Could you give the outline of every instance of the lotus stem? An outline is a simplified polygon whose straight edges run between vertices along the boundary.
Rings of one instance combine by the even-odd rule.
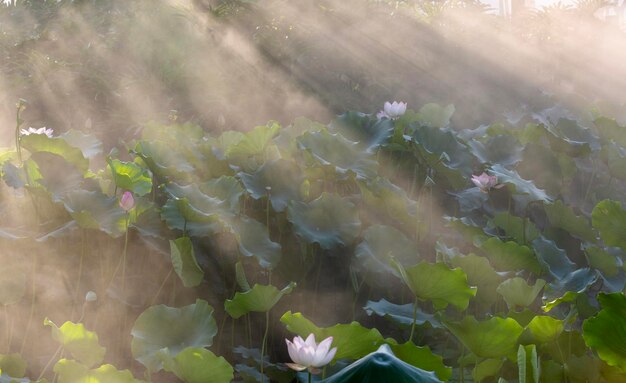
[[[260,368],[261,376],[261,383],[265,382],[264,381],[264,359],[266,348],[267,338],[269,330],[269,310],[265,312],[266,321],[265,330],[262,342],[261,355],[261,364]]]
[[[312,379],[312,375],[310,371],[308,371],[308,383],[311,383]]]
[[[418,305],[416,304],[418,303],[417,298],[415,298],[413,312],[412,322],[410,335],[409,340],[409,342],[412,342],[413,340],[416,323],[417,309]]]

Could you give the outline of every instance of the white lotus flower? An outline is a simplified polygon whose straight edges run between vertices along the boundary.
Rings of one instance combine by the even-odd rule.
[[[286,363],[289,367],[297,371],[302,371],[306,369],[313,373],[317,371],[316,368],[324,366],[329,363],[334,357],[337,351],[336,347],[330,349],[333,340],[330,336],[316,345],[314,334],[310,334],[304,341],[300,336],[296,336],[292,342],[286,338],[287,347],[290,357],[294,363]]]
[[[37,129],[30,127],[27,129],[22,129],[20,130],[20,134],[25,136],[33,134],[42,134],[47,136],[50,138],[54,137],[53,136],[53,129],[44,127]]]
[[[405,114],[407,107],[407,103],[403,102],[397,102],[395,101],[391,103],[385,101],[383,110],[378,113],[377,116],[380,120],[385,117],[391,119],[395,119]]]

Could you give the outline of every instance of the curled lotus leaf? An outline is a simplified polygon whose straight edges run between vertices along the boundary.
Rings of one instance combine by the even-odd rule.
[[[261,267],[272,269],[277,265],[281,257],[281,244],[271,241],[267,226],[256,220],[249,218],[242,218],[233,224],[234,231],[239,247],[240,252],[246,257],[254,256],[258,261]]]
[[[288,220],[293,224],[295,233],[309,243],[318,243],[323,249],[330,249],[340,246],[346,246],[352,243],[359,233],[361,225],[355,205],[347,199],[334,194],[324,193],[319,197],[309,203],[293,201],[289,205],[287,211]]]
[[[75,323],[68,321],[64,323],[61,327],[57,327],[53,322],[46,318],[43,324],[51,327],[53,339],[62,345],[64,349],[68,351],[74,358],[84,364],[85,368],[89,368],[98,363],[102,362],[105,352],[105,348],[100,346],[97,334],[86,329],[82,323]]]
[[[273,209],[278,212],[284,211],[291,200],[301,200],[300,195],[299,188],[304,178],[301,170],[295,162],[282,159],[278,159],[264,164],[254,173],[239,173],[238,175],[250,195],[255,199],[260,199],[264,197],[269,197]]]
[[[205,301],[198,299],[196,303],[180,308],[175,308],[162,305],[151,306],[138,317],[131,331],[132,339],[131,348],[133,357],[147,368],[151,372],[157,372],[163,367],[162,358],[163,352],[173,358],[188,347],[208,347],[213,343],[213,339],[217,332],[217,328],[213,308]]]
[[[368,301],[364,309],[368,315],[376,314],[376,315],[387,318],[391,321],[402,327],[409,328],[413,322],[414,304],[410,303],[401,305],[395,304],[383,299],[377,301]],[[434,328],[441,328],[442,326],[439,320],[435,316],[424,312],[418,308],[415,312],[415,323],[418,325],[423,325],[428,323]]]
[[[142,196],[148,194],[152,189],[152,176],[148,169],[146,169],[133,162],[126,162],[115,159],[109,159],[108,162],[109,167],[113,175],[114,181],[117,188],[130,191],[137,195]]]
[[[283,296],[291,293],[296,284],[293,281],[280,291],[275,286],[269,285],[262,285],[256,284],[249,290],[242,293],[237,291],[232,300],[226,300],[225,305],[226,312],[232,317],[236,319],[250,312],[267,312],[273,308]]]
[[[563,278],[574,271],[576,268],[576,264],[571,261],[564,250],[558,248],[555,242],[541,237],[539,237],[532,242],[533,249],[534,249],[538,259],[548,270],[554,277],[559,279]]]
[[[504,183],[513,185],[515,189],[514,193],[524,195],[526,201],[536,201],[551,202],[551,198],[547,195],[545,191],[536,187],[532,181],[526,180],[520,177],[516,171],[506,169],[501,164],[496,164],[491,167],[494,176],[496,176],[499,183]]]

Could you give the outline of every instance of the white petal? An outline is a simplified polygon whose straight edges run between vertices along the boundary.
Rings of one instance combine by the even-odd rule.
[[[304,343],[308,346],[313,348],[314,350],[317,346],[315,341],[315,337],[313,333],[311,333],[307,338]]]
[[[297,350],[297,346],[288,340],[286,339],[287,346],[289,355],[292,361],[296,362],[297,363],[299,362],[299,358]]]
[[[312,364],[312,365],[317,367],[321,366],[325,364],[320,364],[326,357],[332,343],[333,339],[334,338],[330,337],[320,342],[315,353],[315,358]]]
[[[335,346],[334,348],[330,350],[330,351],[326,356],[320,363],[318,366],[319,367],[323,366],[331,362],[334,357],[335,357],[337,350],[337,349]]]

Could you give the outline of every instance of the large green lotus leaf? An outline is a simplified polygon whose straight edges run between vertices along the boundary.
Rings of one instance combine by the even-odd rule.
[[[199,184],[200,191],[209,196],[219,199],[220,201],[224,201],[225,206],[231,213],[238,213],[240,204],[240,199],[244,192],[244,190],[240,183],[235,177],[229,176],[221,176],[221,177],[210,180],[203,183]]]
[[[14,353],[6,355],[0,354],[0,371],[3,373],[15,378],[23,378],[26,371],[27,363],[22,357],[19,353]]]
[[[364,309],[368,315],[375,314],[387,318],[402,327],[408,328],[412,325],[413,321],[414,304],[410,303],[409,304],[399,305],[389,302],[383,298],[378,301],[368,301]],[[441,328],[442,326],[439,320],[432,315],[424,312],[418,307],[415,313],[415,323],[418,325],[423,325],[428,322],[433,328]]]
[[[429,164],[439,171],[445,172],[445,168],[458,170],[465,177],[469,176],[472,170],[471,165],[474,160],[473,156],[466,145],[458,141],[453,130],[424,126],[415,127],[413,138],[419,146],[429,157]],[[449,179],[452,181],[452,177],[453,173],[448,172]],[[462,181],[465,185],[466,180]]]
[[[484,209],[485,203],[489,202],[489,197],[488,193],[484,193],[478,187],[474,187],[463,190],[459,192],[448,192],[456,198],[459,208],[462,213],[469,213],[478,210]]]
[[[563,153],[571,157],[577,157],[586,156],[590,154],[592,150],[591,146],[589,142],[583,142],[568,138],[567,136],[557,131],[559,130],[555,127],[548,126],[546,137],[552,150]],[[557,126],[560,125],[576,124],[576,122],[571,120],[561,119]]]
[[[58,383],[137,383],[144,382],[134,378],[131,372],[127,370],[118,370],[113,366],[109,364],[103,365],[95,369],[90,369],[86,366],[75,361],[66,359],[61,359],[54,365],[54,371],[58,376]]]
[[[503,242],[496,237],[492,237],[480,244],[480,248],[484,251],[487,257],[494,268],[499,271],[506,271],[527,270],[537,274],[541,273],[542,269],[541,265],[533,253],[531,249],[526,246],[520,245],[513,241]]]
[[[484,321],[478,321],[473,317],[469,316],[458,322],[444,322],[444,324],[472,353],[480,357],[487,358],[499,358],[514,355],[517,350],[517,343],[518,339],[523,332],[523,328],[514,319],[508,318],[493,317]]]
[[[450,104],[444,107],[434,103],[429,103],[422,106],[419,111],[420,121],[430,127],[437,128],[447,128],[450,124],[450,120],[455,111],[454,105]]]
[[[414,225],[416,220],[415,211],[416,213],[416,204],[414,200],[409,199],[405,190],[383,178],[377,178],[372,180],[362,181],[357,182],[363,200],[367,206],[368,211],[374,214],[378,214],[387,216],[405,225]]]
[[[309,243],[317,243],[324,249],[331,249],[338,246],[346,246],[351,244],[356,238],[359,233],[361,224],[355,205],[347,199],[335,194],[323,193],[320,197],[308,203],[293,201],[289,204],[287,211],[287,218],[293,224],[295,233]]]
[[[332,131],[342,133],[340,134],[352,141],[358,142],[360,147],[369,152],[373,152],[380,146],[385,144],[393,134],[394,130],[394,126],[392,121],[388,119],[379,119],[373,115],[350,111],[336,117],[331,123],[329,127]]]
[[[126,162],[115,159],[108,159],[108,164],[113,176],[115,184],[119,189],[131,191],[135,194],[141,196],[148,194],[152,189],[152,177],[148,169],[146,169],[133,162]]]
[[[475,382],[482,382],[486,378],[493,376],[495,376],[499,373],[502,366],[504,362],[502,358],[498,359],[487,359],[477,363],[472,371],[472,376]]]
[[[484,142],[473,140],[468,141],[468,144],[472,150],[472,152],[482,163],[495,164],[501,164],[504,166],[510,166],[515,164],[521,160],[521,153],[524,146],[521,146],[516,138],[509,134],[503,134],[490,137]]]
[[[567,360],[570,355],[582,356],[589,352],[589,350],[580,332],[573,330],[570,331],[564,330],[555,341],[546,343],[541,345],[542,354],[550,357],[561,364],[567,363]],[[564,354],[563,350],[567,350],[568,352]]]
[[[469,300],[476,295],[476,288],[468,286],[467,277],[464,271],[459,268],[451,269],[442,263],[430,264],[432,263],[422,262],[412,267],[406,268],[396,262],[392,262],[402,277],[403,280],[419,300],[428,300],[432,301],[436,309],[442,309],[451,304],[461,310],[465,310],[469,304]]]
[[[168,177],[179,178],[187,178],[186,173],[192,172],[194,168],[183,155],[170,144],[158,141],[148,141],[142,140],[137,143],[134,149],[133,153],[139,156],[156,176],[160,178]]]
[[[544,293],[543,299],[544,303],[543,309],[547,312],[556,306],[561,303],[570,302],[576,299],[577,295],[587,290],[587,288],[597,280],[598,276],[597,271],[586,268],[582,268],[576,270],[562,279],[556,281],[548,285]]]
[[[175,240],[170,240],[170,251],[173,268],[182,281],[185,287],[193,287],[198,285],[202,282],[204,274],[197,262],[194,252],[192,243],[190,237],[182,237]]]
[[[412,366],[394,355],[395,349],[393,352],[388,345],[383,345],[377,351],[373,352],[350,365],[331,377],[320,381],[324,383],[365,383],[384,382],[407,383],[441,383],[443,380],[434,373],[421,368]],[[449,377],[451,371],[445,370],[441,372]],[[402,352],[406,352],[405,349],[398,349]],[[419,349],[414,344],[413,349]],[[426,363],[421,360],[417,362]]]
[[[32,167],[25,166],[23,169],[28,172],[26,178],[31,186],[38,184],[43,187],[50,194],[51,198],[54,202],[59,202],[70,192],[81,188],[85,180],[81,171],[61,157],[57,155],[46,152],[37,152],[32,154],[30,159],[36,163],[37,169],[36,174],[33,174]]]
[[[522,179],[517,172],[504,168],[501,164],[496,164],[491,167],[494,176],[496,176],[499,183],[505,183],[513,185],[515,189],[515,193],[518,194],[524,195],[524,201],[528,202],[533,201],[539,201],[550,202],[551,198],[547,195],[545,191],[536,187],[532,181]]]
[[[603,138],[607,140],[613,140],[623,147],[626,147],[626,127],[621,126],[617,123],[615,119],[611,119],[606,117],[598,117],[594,122],[594,124]]]
[[[598,269],[605,277],[613,277],[618,274],[621,264],[619,255],[613,254],[600,247],[591,245],[587,246],[583,245],[583,248],[587,257],[588,261],[590,267]]]
[[[561,200],[556,200],[553,204],[544,204],[544,209],[551,225],[562,229],[568,232],[572,235],[586,241],[595,242],[596,240],[596,236],[587,219],[583,217],[575,215],[574,211],[570,207],[565,205]]]
[[[254,256],[258,261],[261,267],[272,269],[277,265],[281,258],[281,244],[274,242],[270,239],[267,226],[251,218],[242,218],[234,223],[234,233],[238,242],[240,252],[245,256],[249,257]]]
[[[243,293],[237,292],[232,300],[226,300],[224,305],[227,313],[232,317],[236,319],[250,312],[268,312],[271,308],[275,306],[282,297],[290,293],[296,285],[293,281],[280,291],[275,286],[269,285],[262,285],[256,284],[249,290]]]
[[[547,316],[542,316],[538,315],[533,318],[527,326],[533,336],[534,341],[538,343],[546,343],[554,341],[558,338],[563,331],[564,327],[563,321]]]
[[[53,322],[46,318],[43,324],[51,327],[53,339],[62,345],[64,349],[70,353],[74,358],[84,364],[86,369],[102,362],[105,352],[105,348],[100,346],[96,332],[86,330],[82,323],[77,324],[67,321],[61,327],[57,327]]]
[[[7,265],[0,270],[0,305],[11,305],[20,301],[25,294],[26,284],[26,274],[22,271],[13,266]]]
[[[626,372],[626,297],[621,293],[615,293],[609,294],[599,293],[598,299],[603,309],[596,316],[586,319],[583,324],[583,337],[587,345],[598,353],[599,357],[609,365],[619,367]]]
[[[163,359],[164,370],[174,373],[180,379],[186,383],[230,383],[234,377],[234,371],[232,366],[222,357],[218,357],[210,351],[203,348],[193,347],[188,347],[174,357],[164,354],[164,361]]]
[[[421,347],[416,345],[412,342],[407,342],[402,344],[389,344],[390,348],[399,359],[423,370],[435,372],[438,378],[443,381],[448,381],[452,374],[452,368],[445,366],[443,359],[440,355],[433,354],[429,347]]]
[[[504,230],[507,236],[512,238],[517,242],[521,244],[525,244],[532,241],[537,238],[540,234],[539,230],[536,227],[529,219],[520,217],[514,216],[507,212],[501,212],[496,214],[495,214],[492,220],[495,225]]]
[[[62,157],[67,161],[75,166],[82,172],[86,172],[89,166],[89,161],[84,156],[80,149],[72,146],[64,139],[60,137],[55,137],[51,138],[43,134],[33,134],[20,137],[20,145],[32,153],[41,152],[45,152],[57,155]]]
[[[353,322],[349,324],[338,324],[331,327],[323,328],[318,327],[312,322],[299,313],[292,314],[290,310],[281,317],[280,321],[287,326],[287,330],[302,337],[306,337],[312,333],[318,342],[330,336],[333,337],[332,347],[337,347],[337,352],[333,361],[341,359],[358,359],[374,351],[386,341],[376,328],[371,329],[365,328],[357,322]]]
[[[623,209],[620,202],[609,200],[603,200],[595,206],[592,212],[592,224],[599,232],[602,239],[607,246],[617,246],[625,250],[626,250],[626,237],[624,234],[626,231],[626,210]]]
[[[103,144],[96,136],[89,134],[76,130],[71,129],[58,136],[66,141],[70,146],[80,149],[84,157],[90,159],[102,153],[103,148]]]
[[[19,168],[11,163],[12,162],[6,161],[2,166],[2,177],[8,186],[17,189],[24,187],[28,183],[28,179],[25,172],[23,167]]]
[[[518,277],[514,277],[503,282],[497,287],[497,291],[505,300],[509,309],[513,309],[517,307],[527,307],[531,305],[544,287],[546,282],[542,279],[538,279],[533,286],[529,285],[523,278]]]
[[[502,277],[495,271],[486,258],[473,254],[469,254],[465,256],[455,256],[450,258],[449,262],[452,266],[460,268],[466,273],[468,282],[472,286],[477,286],[476,300],[490,304],[496,301],[497,297],[496,289],[502,280]]]
[[[389,259],[392,257],[401,264],[405,266],[416,262],[419,258],[416,245],[411,241],[401,232],[393,227],[384,225],[374,225],[365,230],[363,234],[364,240],[355,248],[355,264],[371,273],[395,273],[395,269],[389,265]]]
[[[576,264],[569,259],[565,251],[557,247],[554,241],[548,240],[542,237],[536,239],[531,243],[538,259],[549,271],[554,277],[560,279],[573,272],[576,268]]]
[[[546,189],[549,193],[558,194],[561,190],[563,183],[565,174],[560,162],[560,155],[571,158],[567,156],[553,151],[551,149],[539,144],[528,143],[522,152],[523,160],[517,164],[516,168],[520,176],[526,178],[532,178],[533,182],[540,188]],[[536,170],[541,168],[541,172]]]
[[[242,135],[239,140],[226,147],[224,153],[227,158],[246,157],[263,154],[270,143],[273,137],[277,135],[280,130],[280,124],[273,122],[263,126],[258,126]]]
[[[64,207],[81,228],[101,230],[114,237],[118,237],[124,233],[126,228],[126,212],[120,208],[118,199],[114,197],[110,197],[98,191],[75,190],[67,193],[63,200]]]
[[[604,154],[607,159],[608,168],[610,175],[617,178],[622,180],[626,180],[626,150],[618,145],[613,143],[611,143],[603,147]]]
[[[340,174],[345,174],[349,171],[353,172],[361,178],[370,178],[375,176],[377,169],[377,162],[372,158],[370,154],[360,150],[357,143],[349,140],[338,133],[334,134],[329,133],[325,128],[323,130],[315,132],[307,132],[296,139],[300,149],[309,153],[314,160],[321,165],[334,167],[335,171]]]
[[[240,173],[238,175],[250,195],[255,199],[259,199],[269,196],[273,209],[278,212],[284,211],[291,200],[300,200],[299,188],[303,180],[303,175],[301,170],[295,162],[282,159],[268,162],[261,166],[254,174]]]
[[[163,305],[152,306],[145,310],[137,319],[131,332],[133,337],[131,345],[133,357],[141,363],[151,372],[158,372],[162,367],[162,361],[158,354],[165,352],[173,358],[188,347],[210,347],[217,332],[217,325],[213,314],[214,310],[206,301],[198,299],[196,303],[180,308],[174,308]]]

